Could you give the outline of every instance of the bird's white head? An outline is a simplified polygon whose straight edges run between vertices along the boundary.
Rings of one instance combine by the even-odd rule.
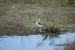
[[[41,21],[40,17],[38,20],[39,21]]]

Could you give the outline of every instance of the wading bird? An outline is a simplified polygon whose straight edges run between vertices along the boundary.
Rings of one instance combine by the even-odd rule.
[[[41,32],[45,32],[44,23],[43,24],[39,18],[36,22],[36,26],[37,25],[39,29],[37,31]]]
[[[36,23],[37,26],[41,27],[45,24],[41,23],[41,21],[39,18],[38,20]]]

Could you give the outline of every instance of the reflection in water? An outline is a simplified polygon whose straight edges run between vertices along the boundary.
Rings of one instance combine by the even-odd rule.
[[[72,44],[73,42],[73,49],[75,45],[74,46],[75,42],[74,44],[75,40],[75,33],[73,33],[67,32],[66,34],[62,34],[58,35],[58,38],[53,36],[54,37],[50,37],[53,35],[37,35],[23,36],[11,36],[13,37],[7,36],[1,36],[0,41],[0,50],[68,50],[68,46],[70,48],[70,45],[72,49]],[[3,39],[3,37],[4,37],[4,38]],[[70,49],[70,50],[71,50],[71,49]]]
[[[36,43],[36,46],[42,46],[43,44],[43,42],[39,41]]]
[[[23,49],[24,50],[25,50],[25,44],[23,40],[23,37],[22,36],[20,42],[21,40],[21,45]]]

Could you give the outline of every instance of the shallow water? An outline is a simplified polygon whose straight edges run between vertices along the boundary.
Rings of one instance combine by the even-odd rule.
[[[75,42],[75,31],[74,33],[68,32],[64,34],[61,34],[57,37],[52,37],[52,38],[48,36],[45,40],[43,40],[44,36],[40,35],[36,35],[24,36],[1,36],[0,41],[0,50],[65,50],[64,48],[68,46],[71,46],[71,43]],[[67,50],[69,49],[65,49]],[[75,45],[74,44],[74,46],[75,46]]]

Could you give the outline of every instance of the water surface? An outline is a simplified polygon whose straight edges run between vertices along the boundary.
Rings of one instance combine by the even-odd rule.
[[[75,31],[74,33],[68,32],[64,34],[61,34],[57,37],[52,37],[52,38],[48,36],[45,40],[42,39],[46,36],[38,35],[23,36],[1,36],[0,41],[0,50],[64,50],[64,47],[72,45],[70,44],[74,42],[75,42]],[[63,45],[64,44],[66,45]]]

